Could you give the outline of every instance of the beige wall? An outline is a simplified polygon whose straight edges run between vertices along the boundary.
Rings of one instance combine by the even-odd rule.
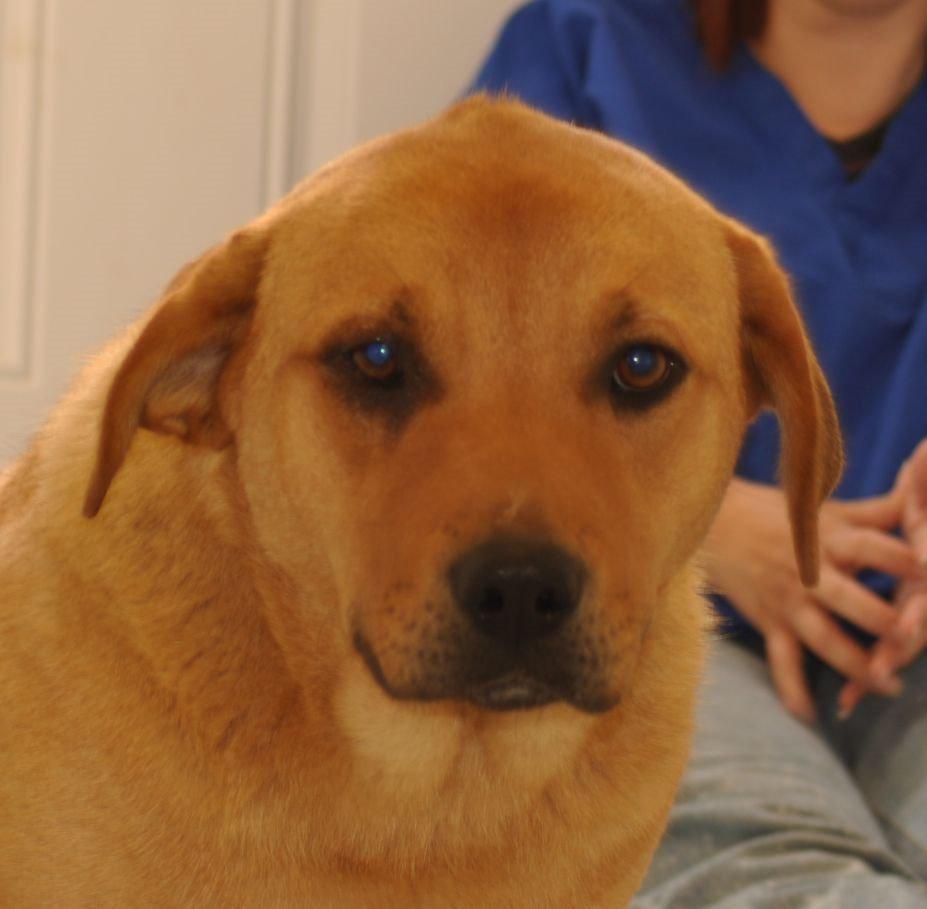
[[[357,142],[412,123],[439,111],[467,86],[505,18],[525,0],[319,0],[301,7],[309,22],[298,33],[309,37],[310,45],[299,55],[305,67],[298,81],[304,92],[300,99],[303,120],[315,126],[298,146],[297,167],[309,172],[333,154]]]
[[[501,22],[518,3],[513,0],[0,0],[0,465],[18,453],[87,354],[146,307],[178,266],[254,213],[328,158],[368,137],[418,121],[440,110],[465,87]]]

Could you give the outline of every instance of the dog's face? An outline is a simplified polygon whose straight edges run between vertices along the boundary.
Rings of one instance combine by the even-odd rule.
[[[707,529],[736,457],[747,406],[741,375],[737,290],[718,221],[670,191],[647,169],[611,168],[581,143],[570,165],[558,169],[551,159],[561,146],[543,131],[518,157],[503,153],[475,156],[464,127],[424,154],[427,132],[368,164],[350,188],[339,186],[279,232],[272,250],[252,362],[242,386],[241,456],[260,451],[261,465],[246,471],[248,497],[258,513],[266,509],[268,487],[279,489],[267,522],[272,553],[308,586],[319,574],[315,559],[302,566],[308,537],[330,560],[343,627],[379,684],[397,699],[461,699],[496,710],[564,700],[588,712],[607,709],[619,698],[650,620]],[[280,512],[288,514],[286,538],[278,533]]]
[[[320,620],[329,623],[355,658],[344,672],[367,673],[393,700],[462,703],[496,711],[562,702],[587,713],[603,712],[621,700],[654,617],[692,584],[690,563],[724,493],[747,421],[764,404],[776,405],[786,431],[785,469],[805,574],[814,574],[814,510],[834,480],[839,457],[827,425],[833,410],[781,275],[764,247],[641,156],[600,137],[568,128],[515,105],[477,101],[423,128],[367,147],[327,169],[275,210],[181,274],[114,384],[89,511],[96,510],[138,424],[216,447],[234,442],[238,481],[262,550],[312,606],[281,621],[290,652],[311,651]]]

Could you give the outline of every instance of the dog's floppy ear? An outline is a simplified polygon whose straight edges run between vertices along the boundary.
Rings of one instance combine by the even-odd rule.
[[[217,406],[218,381],[229,355],[242,340],[249,326],[268,242],[268,231],[262,226],[246,227],[183,268],[172,280],[143,331],[119,367],[109,391],[102,418],[96,461],[84,505],[84,514],[89,517],[96,515],[139,427],[179,437],[189,443],[221,448],[229,443],[230,435]]]
[[[794,302],[787,277],[778,264],[769,243],[736,223],[727,221],[727,241],[735,263],[739,286],[742,338],[748,398],[751,414],[766,406],[775,410],[781,427],[780,479],[787,499],[795,551],[801,579],[807,587],[817,583],[819,571],[818,508],[832,492],[841,476],[843,457],[840,429],[832,395],[810,344],[803,322]]]

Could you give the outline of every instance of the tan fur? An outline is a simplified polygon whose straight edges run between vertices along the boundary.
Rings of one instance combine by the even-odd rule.
[[[635,151],[509,103],[475,99],[422,127],[367,145],[322,170],[261,218],[181,271],[149,316],[101,354],[75,383],[27,454],[0,479],[0,900],[2,906],[499,907],[619,907],[638,887],[663,829],[687,755],[694,695],[705,652],[709,610],[698,594],[697,550],[731,475],[745,426],[759,406],[779,407],[787,439],[785,471],[805,576],[814,577],[816,508],[835,480],[839,451],[832,406],[782,276],[766,248]],[[423,669],[422,649],[454,610],[444,577],[451,559],[494,532],[543,534],[584,558],[593,578],[582,607],[582,627],[615,707],[590,714],[564,704],[495,714],[456,700],[394,700],[378,686],[351,642],[360,629],[396,686],[411,685]],[[430,396],[395,425],[366,412],[336,388],[321,352],[334,332],[377,332],[385,320],[407,326],[433,374]],[[642,337],[676,346],[692,367],[675,394],[645,415],[615,412],[598,368],[623,343]]]

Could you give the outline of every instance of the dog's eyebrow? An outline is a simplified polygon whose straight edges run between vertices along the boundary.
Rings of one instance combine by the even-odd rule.
[[[610,326],[614,331],[619,332],[641,320],[641,307],[638,301],[632,297],[624,290],[610,296],[612,306],[617,309],[617,313],[611,318]]]
[[[682,345],[682,334],[674,319],[664,312],[654,312],[652,307],[647,307],[625,289],[607,296],[611,314],[607,316],[606,327],[606,337],[619,338],[627,336],[634,327],[640,327],[645,333],[653,333],[657,336],[652,340],[659,340],[660,336],[669,335],[663,339],[667,342]]]
[[[389,311],[389,316],[404,325],[410,326],[414,323],[414,319],[412,311],[411,296],[408,289],[404,288],[401,292],[394,296],[394,301]]]
[[[654,323],[663,321],[659,316],[655,319],[655,314],[636,297],[631,294],[626,288],[606,295],[606,320],[604,324],[606,337],[613,338],[625,336],[634,327],[640,325],[648,327]]]
[[[318,348],[323,355],[368,339],[368,336],[386,334],[412,334],[416,321],[411,297],[404,288],[403,291],[389,295],[391,302],[388,306],[372,307],[369,311],[348,317],[328,330]]]

